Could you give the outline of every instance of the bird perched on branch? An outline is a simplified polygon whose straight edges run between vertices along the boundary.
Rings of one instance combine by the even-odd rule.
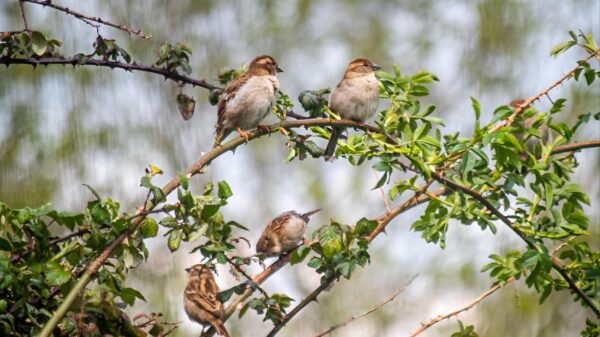
[[[374,114],[377,109],[379,98],[379,85],[374,72],[381,67],[366,58],[357,58],[350,63],[341,81],[333,91],[330,96],[328,106],[329,109],[344,119],[349,119],[359,122],[363,122]],[[332,130],[330,139],[325,151],[324,156],[326,160],[330,161],[335,158],[334,154],[338,139],[342,130],[335,127]]]
[[[302,214],[292,211],[284,212],[270,222],[265,229],[258,241],[256,248],[257,253],[264,253],[267,257],[281,255],[285,254],[294,249],[303,238],[306,227],[310,219],[310,216],[320,211],[322,209],[318,209]]]
[[[222,140],[226,138],[232,131],[237,130],[242,137],[249,139],[249,133],[244,131],[258,127],[260,122],[265,118],[272,109],[276,99],[276,95],[279,89],[279,82],[275,74],[283,71],[272,57],[267,55],[263,55],[255,58],[250,64],[247,72],[229,83],[220,96],[218,103],[218,119],[216,127],[216,134],[215,147],[220,145]]]
[[[219,288],[209,267],[203,264],[197,264],[185,270],[188,272],[188,282],[184,294],[184,305],[186,313],[190,319],[205,326],[208,324],[215,328],[217,334],[227,337],[231,337],[229,333],[222,322],[224,311],[223,304],[217,297],[217,293],[219,292]]]

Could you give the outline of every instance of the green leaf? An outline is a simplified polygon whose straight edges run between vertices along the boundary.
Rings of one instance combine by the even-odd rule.
[[[473,109],[475,113],[476,120],[477,122],[480,118],[480,104],[477,99],[471,96],[470,97]]]
[[[7,251],[11,251],[12,249],[10,242],[2,238],[0,238],[0,250]]]
[[[175,251],[179,248],[182,238],[182,234],[179,230],[174,230],[169,234],[168,241],[168,247],[171,251],[171,252]]]
[[[491,123],[495,123],[499,121],[504,119],[512,114],[513,110],[510,107],[506,106],[500,106],[494,111],[493,118],[491,122]]]
[[[340,240],[336,239],[332,240],[330,240],[326,241],[323,245],[323,256],[328,259],[331,259],[334,255],[338,253],[342,250],[342,246]]]
[[[534,250],[529,250],[523,254],[520,260],[521,266],[526,268],[527,267],[531,267],[537,264],[540,259],[540,253]]]
[[[307,266],[314,269],[318,269],[322,264],[322,260],[321,259],[317,257],[314,257],[308,262]]]
[[[381,161],[372,166],[372,168],[376,171],[383,172],[387,172],[391,170],[391,169],[390,165],[387,162]]]
[[[184,175],[180,175],[178,176],[182,187],[184,190],[188,190],[189,186],[189,182],[188,178]]]
[[[158,222],[163,226],[172,228],[177,226],[178,224],[178,220],[171,216],[167,216],[163,218]]]
[[[356,265],[355,262],[351,261],[346,261],[348,262],[343,262],[338,265],[337,264],[337,269],[346,279],[350,279],[350,277]]]
[[[143,187],[149,188],[149,189],[153,187],[153,186],[151,182],[151,177],[148,175],[144,175],[140,180],[140,186]]]
[[[233,194],[229,186],[226,181],[219,181],[218,184],[218,195],[221,199],[225,200],[232,196]]]
[[[302,245],[292,252],[291,258],[290,261],[292,265],[302,262],[310,252],[310,247]]]
[[[74,230],[76,225],[82,225],[85,219],[85,214],[76,212],[62,211],[58,212],[54,210],[50,212],[49,211],[48,216],[55,220],[57,223],[68,228],[72,231]]]
[[[31,32],[32,48],[33,52],[38,56],[41,56],[46,53],[48,45],[48,44],[45,37],[42,33],[36,31]]]
[[[91,193],[95,196],[97,200],[101,200],[101,197],[100,196],[95,189],[93,189],[90,185],[86,184],[81,184],[84,186],[89,189]]]
[[[129,305],[133,305],[135,301],[136,297],[144,301],[146,301],[146,300],[142,294],[138,290],[131,288],[125,288],[121,291],[120,296],[123,301]]]
[[[158,231],[158,225],[154,219],[150,217],[146,217],[143,222],[141,226],[143,235],[146,238],[154,237],[157,235]]]
[[[591,69],[587,69],[584,73],[584,76],[588,85],[590,85],[594,82],[596,75],[596,73],[594,69],[590,68]]]
[[[196,240],[206,233],[206,232],[208,228],[208,224],[204,223],[206,224],[202,224],[199,229],[194,232],[189,236],[188,241],[190,241],[191,242]]]
[[[53,286],[59,286],[64,284],[69,281],[71,277],[71,273],[63,269],[58,263],[52,261],[47,264],[48,269],[46,273],[46,279],[48,283]]]
[[[101,224],[110,224],[112,219],[110,212],[104,208],[102,203],[98,202],[94,202],[94,204],[90,210],[90,214],[92,218],[96,223]]]
[[[576,45],[576,41],[570,40],[565,42],[556,45],[551,49],[550,54],[552,56],[556,56],[564,52],[573,46]]]
[[[357,237],[365,236],[371,234],[378,224],[377,221],[371,220],[366,219],[368,218],[363,218],[359,220],[359,221],[356,225],[354,231],[354,235]]]
[[[217,294],[217,298],[223,303],[228,301],[234,293],[235,287],[234,287],[218,292]]]
[[[162,202],[166,200],[166,197],[164,193],[161,188],[157,187],[158,186],[153,186],[152,188],[151,186],[151,191],[154,197],[154,204]]]
[[[468,151],[463,154],[461,162],[463,179],[467,176],[468,173],[475,167],[477,159],[475,154],[470,151]]]

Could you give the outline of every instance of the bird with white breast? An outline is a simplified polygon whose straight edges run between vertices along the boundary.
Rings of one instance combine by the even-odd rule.
[[[379,84],[375,75],[375,71],[382,68],[370,60],[362,57],[354,60],[349,64],[341,81],[333,91],[330,96],[328,104],[328,108],[343,119],[349,119],[358,122],[364,122],[376,113],[379,101]],[[330,138],[323,157],[328,161],[335,160],[335,151],[342,129],[337,127],[333,127]]]
[[[218,119],[216,127],[216,132],[215,147],[220,145],[221,143],[232,131],[237,130],[241,137],[244,137],[248,142],[250,134],[243,130],[247,130],[259,127],[259,123],[265,118],[272,109],[275,102],[277,93],[279,89],[279,83],[276,74],[283,71],[272,57],[267,55],[263,55],[255,58],[250,64],[247,72],[230,82],[221,94],[219,98],[217,106],[218,112]]]

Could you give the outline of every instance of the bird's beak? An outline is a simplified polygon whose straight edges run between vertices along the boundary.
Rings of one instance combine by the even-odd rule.
[[[381,67],[377,64],[373,63],[371,67],[373,70],[374,71],[381,69]]]
[[[276,71],[281,73],[282,72],[284,71],[278,66],[276,68]]]
[[[186,272],[190,272],[191,268],[186,268],[185,270]]]

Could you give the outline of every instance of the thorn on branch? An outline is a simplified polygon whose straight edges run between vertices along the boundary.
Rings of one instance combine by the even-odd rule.
[[[136,35],[144,39],[150,39],[153,37],[151,35],[147,35],[141,30],[137,30],[127,27],[129,26],[116,24],[98,17],[87,16],[81,13],[72,10],[67,7],[65,7],[53,4],[48,0],[18,0],[21,7],[23,2],[27,2],[44,6],[50,7],[59,11],[63,12],[68,15],[71,15],[89,25],[98,29],[100,25],[93,24],[88,21],[93,21],[103,25],[109,26],[128,33],[130,35]],[[27,30],[27,25],[25,21],[26,28]]]

